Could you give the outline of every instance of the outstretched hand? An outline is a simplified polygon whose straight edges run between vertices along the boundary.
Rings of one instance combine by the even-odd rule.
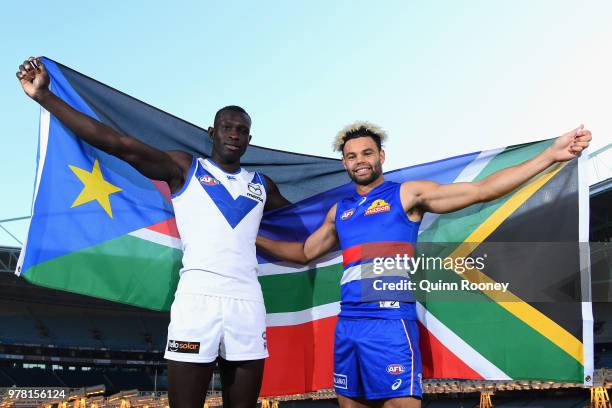
[[[31,56],[28,60],[24,61],[22,65],[19,66],[19,71],[15,74],[19,80],[24,91],[30,98],[36,100],[46,92],[48,91],[49,82],[50,82],[49,76],[44,65],[40,59],[40,57],[35,58]]]
[[[584,125],[580,125],[579,127],[568,132],[558,137],[549,148],[552,159],[556,162],[561,162],[568,161],[576,157],[580,156],[581,152],[588,147],[592,138],[591,131],[584,129]]]

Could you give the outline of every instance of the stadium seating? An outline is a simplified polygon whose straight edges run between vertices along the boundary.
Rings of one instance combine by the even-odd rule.
[[[167,332],[169,321],[169,315],[163,315],[163,317],[151,315],[141,314],[140,319],[142,323],[146,333],[151,335],[152,344],[153,350],[162,351],[165,349],[166,344]]]
[[[2,373],[1,379],[5,377],[9,379],[9,384],[7,386],[35,387],[44,384],[49,387],[64,386],[61,380],[57,377],[53,371],[40,369],[41,368],[31,368],[27,369],[21,368],[4,368],[0,370]]]
[[[0,387],[9,387],[15,385],[15,381],[10,377],[6,374],[0,369]]]
[[[76,387],[93,386],[103,384],[108,388],[112,388],[112,385],[103,373],[95,371],[79,371],[61,370],[53,371],[66,387]]]
[[[167,328],[169,320],[168,315],[143,311],[88,307],[47,303],[24,302],[5,300],[0,300],[0,343],[6,344],[53,345],[57,347],[69,347],[133,351],[161,351],[165,348]]]
[[[125,314],[118,316],[107,311],[103,310],[91,310],[87,312],[87,316],[93,330],[97,331],[100,335],[100,341],[104,348],[122,350],[146,350],[149,348],[145,340],[145,331],[140,320],[136,314]]]
[[[112,384],[113,388],[119,390],[133,389],[146,390],[153,390],[154,384],[150,376],[144,372],[134,371],[107,371],[105,374]]]
[[[74,346],[96,348],[102,347],[102,343],[94,338],[91,332],[92,327],[85,310],[58,305],[44,304],[32,305],[29,309],[36,320],[39,321],[47,327],[53,339],[53,343],[59,347],[66,346]]]
[[[50,340],[41,333],[39,325],[34,319],[28,311],[28,303],[23,303],[0,300],[0,342],[4,343],[23,344],[45,344]]]

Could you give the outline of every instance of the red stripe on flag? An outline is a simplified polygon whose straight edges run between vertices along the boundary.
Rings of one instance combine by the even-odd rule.
[[[270,357],[265,361],[264,377],[261,392],[261,396],[287,395],[304,393],[320,389],[333,387],[333,355],[334,333],[337,317],[335,316],[297,325],[271,327],[267,327],[267,340]]]
[[[423,378],[456,378],[480,380],[485,379],[476,372],[445,346],[428,330],[418,321],[420,339],[419,346],[421,352],[423,369]],[[432,362],[435,355],[435,367]]]
[[[343,259],[343,266],[359,261],[376,258],[387,257],[391,257],[407,255],[412,257],[414,253],[414,249],[412,244],[408,242],[396,242],[391,241],[387,242],[376,242],[353,246],[342,251]]]
[[[175,217],[172,218],[153,225],[146,227],[147,229],[161,233],[176,238],[180,238],[176,224]],[[171,203],[171,192],[169,187],[167,183],[163,181],[155,180],[151,179],[151,181],[161,194]]]
[[[169,201],[171,201],[171,192],[169,187],[167,183],[163,181],[156,180],[150,179],[153,184],[165,198]]]
[[[337,316],[297,325],[271,327],[267,328],[267,340],[270,357],[266,360],[261,395],[266,396],[300,394],[326,388],[333,388],[333,355],[334,333]],[[419,347],[423,362],[423,378],[459,378],[480,380],[484,379],[444,345],[419,322]],[[434,354],[436,363],[434,368],[432,364]]]
[[[176,224],[175,217],[171,217],[173,218],[168,219],[156,224],[146,227],[147,229],[167,235],[176,238],[180,238],[178,230]]]

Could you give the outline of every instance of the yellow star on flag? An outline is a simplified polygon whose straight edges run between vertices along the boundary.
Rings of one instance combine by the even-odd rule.
[[[113,217],[109,197],[109,195],[123,190],[122,189],[104,180],[98,160],[96,158],[91,172],[71,165],[69,167],[84,185],[82,190],[71,206],[71,208],[96,200],[100,205],[111,218]]]

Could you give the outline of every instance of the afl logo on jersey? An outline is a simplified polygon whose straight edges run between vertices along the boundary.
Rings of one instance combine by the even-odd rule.
[[[218,185],[219,183],[219,181],[212,177],[208,175],[204,175],[199,178],[200,183],[204,185]]]
[[[340,218],[341,220],[345,220],[351,217],[354,213],[355,209],[354,208],[350,208],[352,209],[345,210],[342,214]]]
[[[364,215],[367,215],[366,216],[390,211],[391,207],[389,203],[382,199],[377,199],[371,204],[365,212]]]
[[[396,375],[402,374],[405,370],[405,368],[403,365],[399,364],[389,364],[386,369],[387,373],[391,374]]]

